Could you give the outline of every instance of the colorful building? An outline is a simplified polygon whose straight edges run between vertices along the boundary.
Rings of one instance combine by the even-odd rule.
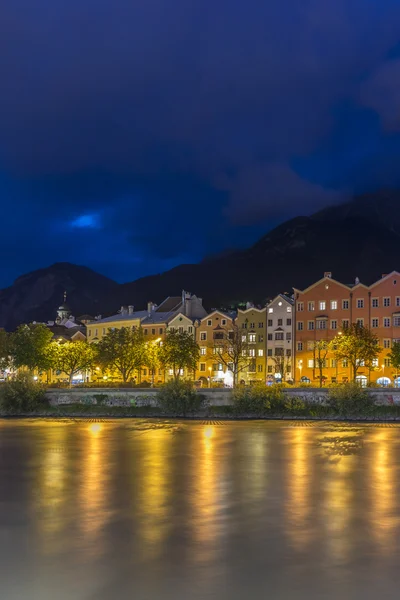
[[[294,377],[293,370],[293,330],[294,326],[293,299],[285,295],[280,294],[266,306],[267,320],[266,363],[267,377],[267,381],[292,381]]]
[[[200,348],[200,359],[196,375],[196,379],[201,382],[203,386],[207,386],[215,384],[231,386],[233,381],[232,374],[228,367],[221,359],[218,353],[218,346],[225,343],[229,338],[230,333],[233,331],[236,313],[229,313],[217,310],[215,310],[199,321],[196,331],[196,338]]]
[[[249,359],[248,364],[239,374],[239,381],[243,384],[253,384],[257,382],[266,382],[266,349],[267,327],[267,307],[258,308],[248,303],[247,309],[239,309],[237,314],[236,325],[241,329],[243,341],[247,343],[247,351]]]

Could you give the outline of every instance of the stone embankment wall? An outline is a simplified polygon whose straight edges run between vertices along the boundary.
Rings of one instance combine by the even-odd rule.
[[[99,404],[111,406],[157,406],[158,389],[152,389],[83,388],[75,389],[53,389],[46,392],[51,405],[80,404],[92,405]],[[326,402],[329,390],[322,388],[287,388],[283,391],[289,397],[298,397],[308,402],[322,404]],[[202,389],[197,392],[204,396],[208,405],[215,406],[227,406],[232,404],[232,389]],[[375,397],[376,404],[385,405],[400,404],[400,389],[386,388],[388,389],[369,389],[369,393]]]

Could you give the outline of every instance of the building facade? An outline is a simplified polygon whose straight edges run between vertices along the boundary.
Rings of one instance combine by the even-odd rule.
[[[239,309],[237,315],[236,323],[241,332],[243,341],[247,344],[248,361],[244,368],[239,375],[239,382],[243,384],[252,384],[266,381],[266,349],[267,327],[267,308],[258,308],[248,304],[246,309]]]
[[[383,275],[381,279],[369,286],[362,284],[357,278],[353,284],[344,284],[333,279],[331,273],[325,273],[324,277],[304,290],[295,290],[295,347],[296,381],[307,381],[316,382],[320,377],[319,367],[321,359],[320,350],[321,342],[329,343],[345,328],[353,323],[368,327],[377,337],[382,351],[370,370],[361,364],[358,374],[358,380],[364,386],[370,381],[388,385],[398,376],[391,367],[389,356],[394,341],[400,341],[400,274],[396,272]],[[349,381],[351,377],[350,366],[344,361],[336,361],[333,353],[324,351],[322,359],[323,363],[323,378],[325,383],[339,383]]]
[[[286,381],[292,381],[294,377],[293,370],[293,332],[294,326],[293,299],[285,295],[280,294],[266,306],[267,324],[266,349],[266,362],[267,382]]]
[[[201,382],[203,386],[209,386],[213,384],[231,386],[233,382],[232,373],[218,354],[218,346],[225,343],[234,328],[234,322],[236,317],[236,313],[227,313],[217,310],[215,310],[199,321],[196,331],[196,339],[200,349],[200,358],[196,375],[196,379]]]

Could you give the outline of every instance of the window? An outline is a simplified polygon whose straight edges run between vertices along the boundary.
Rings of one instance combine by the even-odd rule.
[[[280,341],[284,339],[284,333],[282,332],[276,332],[275,335],[275,339],[276,341]]]
[[[291,357],[291,353],[292,355],[291,349],[286,349],[286,355],[287,357]]]
[[[361,309],[364,308],[364,299],[357,299],[357,308]]]
[[[337,328],[337,322],[338,324],[337,320],[332,320],[331,323],[331,329],[336,330]]]
[[[258,328],[263,328],[264,324],[263,322],[259,322],[258,324]]]
[[[228,339],[230,340],[234,339],[234,333],[233,331],[229,331],[228,334]]]
[[[303,329],[303,322],[299,322],[298,321],[297,326],[298,331],[302,331]]]
[[[255,343],[256,341],[256,334],[249,334],[249,342],[251,343]]]
[[[394,316],[393,319],[393,326],[396,327],[400,327],[400,316]]]
[[[373,360],[372,358],[372,366],[374,367],[378,367],[379,365],[378,358],[374,358]]]
[[[383,348],[387,349],[390,348],[390,339],[384,339],[383,342]]]
[[[292,311],[292,310],[291,306],[287,306],[287,310],[286,308],[287,313],[291,313]]]
[[[297,310],[298,312],[302,312],[304,309],[304,303],[302,302],[298,302],[297,305]]]
[[[330,306],[331,304],[331,310],[337,310],[338,306],[338,304],[336,300],[331,300]]]
[[[95,332],[95,337],[99,336],[98,335],[98,330],[96,327],[94,334]]]
[[[326,310],[326,302],[324,301],[320,301],[319,304],[319,310]]]
[[[253,322],[251,323],[250,324],[250,329],[255,329],[255,323]]]
[[[163,334],[163,328],[159,328],[159,334]]]
[[[224,338],[224,333],[222,332],[214,332],[213,339],[216,340],[223,340]]]
[[[349,300],[342,300],[342,309],[346,310],[349,309]]]
[[[200,363],[200,369],[198,369],[202,372],[205,372],[206,370],[206,364],[204,363]]]
[[[90,328],[88,331],[88,337],[91,337],[92,335],[92,331]]]
[[[342,327],[345,329],[349,328],[349,320],[342,320]]]
[[[310,301],[309,303],[308,301],[308,310],[310,311],[314,311],[315,309],[315,305],[314,301]]]
[[[267,354],[267,356],[272,356],[272,349],[268,349]]]
[[[273,325],[273,321],[274,320],[270,319],[268,321],[268,327],[272,327]]]
[[[273,337],[273,336],[270,332],[267,337],[268,339],[268,341],[272,341]]]
[[[250,348],[248,351],[248,356],[251,357],[255,357],[255,350],[254,348]]]
[[[372,321],[372,328],[377,328],[379,325],[379,319],[377,318],[373,318]]]
[[[106,328],[103,328],[103,332],[102,330],[103,335],[106,335]]]
[[[202,341],[206,341],[207,339],[207,333],[205,332],[201,332],[200,335],[200,340]]]
[[[378,308],[379,306],[379,299],[377,298],[372,298],[372,307],[374,308]]]
[[[245,323],[242,323],[242,329],[247,329],[247,322],[243,322]]]
[[[383,300],[383,306],[385,307],[389,307],[390,305],[390,297],[384,297]]]
[[[264,350],[262,349],[258,349],[258,355],[259,357],[263,357],[264,355]]]
[[[155,335],[156,333],[156,329],[154,328],[153,327],[151,331],[152,335]],[[180,331],[182,333],[183,332],[183,328],[180,328],[178,329],[180,330],[182,329],[182,331]]]
[[[146,376],[147,376],[147,369],[143,369],[143,375]]]
[[[385,367],[389,367],[391,366],[391,362],[389,358],[384,358],[384,365]]]
[[[143,331],[144,333],[144,335],[148,335],[148,331],[146,327]]]
[[[286,319],[286,324],[287,326],[291,326],[292,324],[292,320],[293,319],[290,318]]]
[[[221,325],[224,326],[226,326],[227,322],[226,319],[222,319],[221,321]]]
[[[200,355],[204,356],[205,354],[206,356],[206,347],[201,347],[200,350]]]
[[[337,366],[337,359],[331,359],[331,366],[332,368],[336,368]]]
[[[188,333],[193,333],[193,328],[194,327],[190,326],[188,328]]]
[[[314,368],[314,360],[312,359],[308,359],[308,368]]]
[[[269,313],[273,313],[273,308],[269,308],[268,311]]]
[[[263,334],[259,334],[258,337],[258,342],[263,342],[264,337]]]
[[[272,373],[272,365],[268,365],[267,370],[268,373]]]
[[[297,345],[297,349],[298,351],[302,351],[303,349],[303,344],[302,342],[298,342]]]
[[[263,366],[262,364],[258,364],[258,367],[257,368],[259,373],[263,372]]]
[[[308,327],[307,325],[308,330],[314,330],[315,326],[314,321],[308,321]]]
[[[390,327],[390,318],[387,317],[383,319],[384,328],[385,327]]]
[[[208,319],[207,322],[207,326],[212,326],[212,319]]]
[[[286,335],[286,340],[289,341],[292,339],[292,335],[291,332],[287,332]]]
[[[396,297],[396,306],[399,307],[400,305],[400,297]]]
[[[324,320],[320,320],[318,321],[317,322],[317,329],[323,330],[326,329],[326,321]]]
[[[358,318],[357,320],[356,318],[356,323],[359,327],[363,327],[364,325],[364,319],[362,318]]]
[[[241,336],[242,342],[246,342],[247,336],[245,335],[243,335]]]
[[[348,366],[348,359],[343,359],[342,362],[342,366],[343,368],[347,368]]]
[[[281,326],[283,326],[283,319],[278,319],[278,327]]]

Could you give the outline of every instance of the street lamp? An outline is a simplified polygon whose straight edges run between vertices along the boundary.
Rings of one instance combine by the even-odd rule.
[[[303,364],[303,360],[301,359],[300,358],[299,363],[300,376],[300,380],[301,382],[302,372]]]
[[[208,387],[211,388],[211,375],[212,367],[208,367],[209,375],[209,379],[208,377],[209,383]]]

